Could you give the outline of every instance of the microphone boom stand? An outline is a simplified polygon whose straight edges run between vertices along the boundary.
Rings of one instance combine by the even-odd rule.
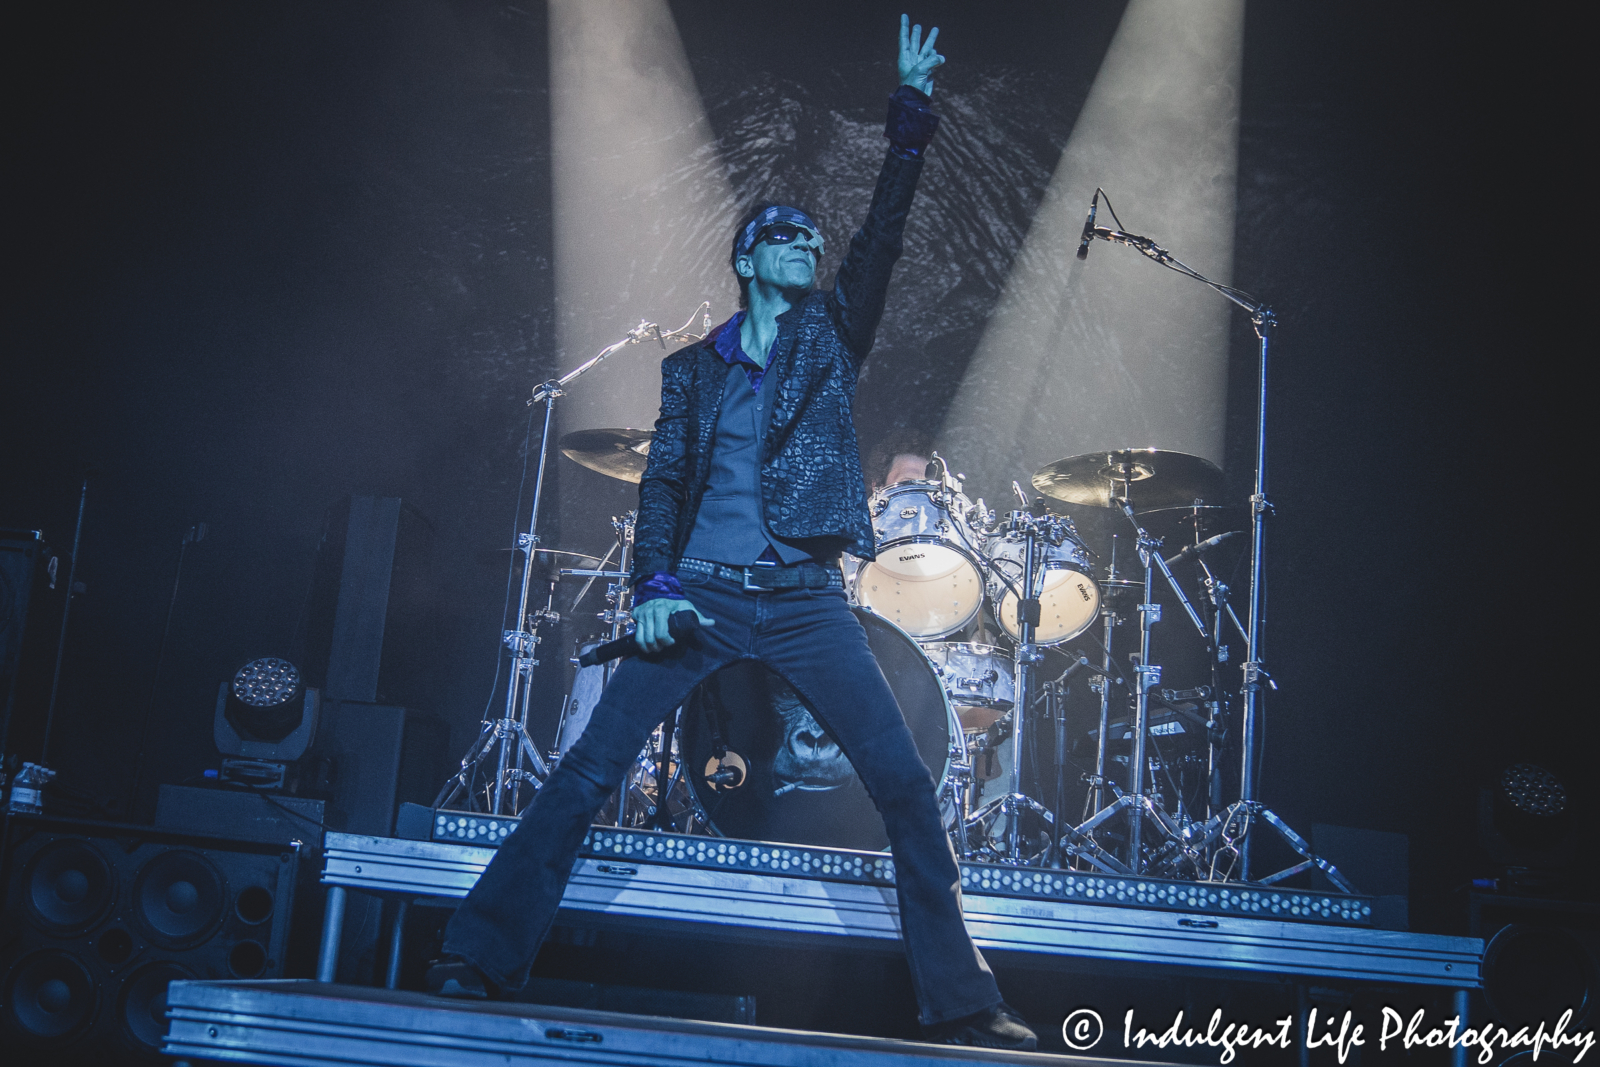
[[[525,782],[536,790],[549,775],[549,767],[526,732],[534,669],[540,663],[533,653],[542,639],[537,630],[546,622],[560,622],[549,599],[545,607],[529,613],[533,555],[539,545],[539,517],[547,468],[554,403],[571,383],[623,348],[654,339],[665,349],[668,341],[699,341],[710,332],[710,302],[703,302],[680,329],[664,332],[658,324],[642,321],[622,339],[562,376],[535,387],[527,404],[545,403],[538,468],[528,529],[517,534],[516,548],[524,558],[516,628],[503,631],[502,644],[511,652],[512,670],[507,689],[504,713],[499,719],[484,720],[479,736],[462,759],[458,773],[445,783],[433,806],[446,807],[465,794],[469,804],[477,802],[470,785],[477,769],[493,761],[496,775],[488,787],[487,814],[513,815],[521,810],[520,789]],[[703,322],[701,334],[689,332],[697,317]]]
[[[1264,666],[1262,655],[1262,622],[1264,587],[1264,521],[1274,510],[1266,494],[1266,426],[1270,340],[1277,321],[1271,308],[1246,292],[1208,278],[1180,261],[1150,238],[1086,224],[1085,237],[1128,245],[1161,265],[1203,283],[1247,312],[1258,340],[1258,388],[1254,484],[1251,498],[1251,560],[1246,629],[1246,659],[1242,666],[1244,707],[1241,746],[1240,800],[1190,832],[1190,845],[1199,850],[1221,837],[1225,850],[1236,853],[1238,881],[1251,882],[1251,833],[1258,815],[1305,861],[1253,881],[1270,885],[1314,866],[1324,871],[1343,892],[1356,891],[1331,863],[1314,855],[1306,841],[1258,800],[1257,741],[1267,688],[1278,688]],[[1236,816],[1242,819],[1244,829],[1237,835],[1225,833]]]

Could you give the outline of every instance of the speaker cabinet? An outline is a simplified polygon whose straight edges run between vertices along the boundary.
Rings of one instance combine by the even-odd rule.
[[[44,817],[12,816],[4,845],[5,906],[0,932],[0,1044],[47,1053],[51,1062],[122,1062],[156,1059],[166,1022],[166,987],[174,979],[272,978],[282,975],[300,855],[292,846],[180,834],[150,828]]]
[[[1487,1016],[1508,1024],[1553,1025],[1566,1009],[1574,1012],[1568,1031],[1593,1027],[1600,1004],[1600,902],[1473,892],[1469,894],[1469,935],[1484,938],[1482,1001]]]

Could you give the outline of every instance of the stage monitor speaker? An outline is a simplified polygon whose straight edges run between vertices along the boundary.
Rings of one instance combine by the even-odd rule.
[[[434,714],[399,707],[346,701],[326,706],[317,741],[306,760],[313,774],[299,792],[327,801],[326,828],[333,831],[378,836],[391,835],[399,802],[429,802],[448,772],[448,727]]]
[[[301,662],[308,684],[320,687],[325,701],[428,706],[437,647],[436,614],[432,600],[432,527],[417,510],[392,497],[349,496],[328,510],[315,564],[312,587],[302,626],[307,641]]]
[[[30,1050],[38,1062],[99,1064],[156,1061],[165,1027],[165,987],[174,979],[256,979],[282,976],[300,856],[295,847],[166,832],[146,827],[31,816],[11,817],[3,851],[5,905],[0,927],[0,1048]]]

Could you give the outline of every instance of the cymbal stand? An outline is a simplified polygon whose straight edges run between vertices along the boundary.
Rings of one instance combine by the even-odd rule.
[[[1065,813],[1066,807],[1067,725],[1066,716],[1066,699],[1070,692],[1067,681],[1078,669],[1087,667],[1092,672],[1101,673],[1089,663],[1087,657],[1079,654],[1061,675],[1043,684],[1041,698],[1045,703],[1045,717],[1054,724],[1054,755],[1056,768],[1053,811]],[[1048,853],[1048,865],[1059,870],[1062,866],[1064,857],[1069,859],[1074,853],[1062,846],[1060,837],[1053,833]]]
[[[1246,633],[1246,659],[1242,665],[1244,708],[1242,737],[1241,784],[1240,800],[1204,824],[1205,842],[1220,838],[1238,816],[1244,825],[1237,837],[1238,880],[1251,881],[1251,831],[1257,814],[1305,861],[1256,881],[1270,885],[1312,866],[1320,867],[1343,891],[1352,892],[1350,885],[1327,861],[1313,855],[1305,841],[1257,800],[1258,773],[1256,747],[1266,690],[1278,688],[1263,663],[1261,629],[1264,589],[1264,520],[1275,511],[1266,494],[1266,432],[1270,339],[1277,322],[1273,309],[1247,292],[1208,278],[1185,264],[1148,237],[1091,226],[1088,237],[1128,245],[1163,266],[1203,283],[1248,313],[1258,341],[1258,396],[1254,485],[1250,499],[1252,516],[1251,570]],[[1121,224],[1106,198],[1114,220]]]
[[[433,806],[445,807],[466,792],[469,804],[476,802],[468,787],[473,772],[493,760],[497,774],[488,791],[487,814],[516,814],[521,783],[526,781],[535,788],[549,776],[549,766],[526,735],[536,649],[541,639],[536,631],[543,622],[557,619],[548,603],[544,610],[530,614],[529,605],[533,573],[533,555],[540,545],[539,518],[549,457],[554,404],[570,384],[622,348],[654,339],[666,350],[667,342],[702,340],[710,331],[710,303],[705,301],[679,330],[663,331],[658,324],[642,321],[618,342],[606,348],[566,374],[535,387],[527,404],[545,403],[535,488],[527,530],[517,534],[516,547],[523,559],[521,588],[515,629],[502,631],[502,644],[510,654],[512,667],[502,717],[483,722],[479,737],[461,761],[461,770],[445,784]],[[697,318],[702,319],[702,333],[694,334],[689,331]],[[531,772],[523,770],[524,757],[531,767]]]
[[[1018,635],[1014,663],[1014,703],[1012,713],[1011,791],[986,804],[966,820],[968,826],[1003,820],[1003,843],[999,862],[1021,866],[1031,861],[1023,852],[1022,811],[1031,810],[1052,825],[1051,838],[1055,836],[1054,826],[1057,821],[1047,808],[1022,792],[1022,760],[1027,747],[1025,729],[1028,717],[1028,700],[1034,669],[1044,658],[1034,641],[1035,629],[1041,618],[1041,604],[1038,598],[1044,577],[1043,568],[1036,568],[1039,519],[1021,510],[1010,515],[1011,530],[1024,536],[1024,553],[1021,588],[1017,590]]]
[[[525,618],[520,632],[524,639],[513,650],[513,673],[508,685],[507,715],[483,722],[480,734],[460,761],[460,771],[445,783],[432,807],[444,809],[464,797],[469,807],[478,801],[471,784],[476,774],[491,760],[495,763],[495,775],[486,787],[484,804],[487,814],[515,814],[521,810],[521,787],[525,782],[536,790],[550,769],[527,733],[526,720],[533,669],[540,662],[530,654],[542,639],[537,632],[543,624],[560,622],[560,615],[552,610],[556,581],[550,580],[546,605]],[[523,596],[525,604],[529,585],[525,579]]]
[[[1207,821],[1222,809],[1222,747],[1228,728],[1227,692],[1223,679],[1223,668],[1229,657],[1229,647],[1224,641],[1224,620],[1229,618],[1240,635],[1248,640],[1247,632],[1228,600],[1229,587],[1216,578],[1204,558],[1197,559],[1207,600],[1211,606],[1212,631],[1209,640],[1211,647],[1210,665],[1212,678],[1210,699],[1205,702],[1207,710],[1207,784],[1206,815]],[[1199,542],[1199,532],[1197,524],[1195,538]]]
[[[1088,815],[1096,814],[1106,806],[1105,795],[1106,790],[1110,702],[1113,682],[1111,674],[1114,668],[1112,651],[1115,627],[1120,620],[1109,596],[1103,599],[1101,611],[1104,621],[1104,636],[1101,643],[1103,655],[1102,670],[1093,683],[1099,693],[1099,718],[1095,770],[1092,782],[1093,809]],[[1116,559],[1117,537],[1113,535],[1107,578],[1109,584],[1117,581]]]
[[[1144,869],[1142,824],[1147,817],[1170,841],[1183,841],[1183,828],[1167,814],[1146,789],[1146,744],[1148,739],[1150,690],[1160,685],[1161,667],[1151,663],[1152,626],[1161,619],[1161,607],[1154,602],[1154,575],[1159,569],[1203,638],[1207,637],[1207,629],[1159,552],[1160,540],[1152,539],[1140,525],[1126,493],[1134,475],[1129,469],[1122,471],[1123,495],[1115,501],[1137,531],[1136,545],[1144,573],[1143,601],[1138,605],[1141,630],[1141,647],[1135,670],[1135,712],[1129,770],[1129,791],[1065,836],[1082,850],[1083,839],[1090,838],[1095,829],[1122,811],[1128,811],[1129,839],[1128,870],[1137,875]]]

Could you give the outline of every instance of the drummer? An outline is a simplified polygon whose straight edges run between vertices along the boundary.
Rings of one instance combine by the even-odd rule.
[[[896,427],[877,443],[869,454],[865,472],[873,492],[900,482],[926,479],[933,449],[932,437],[924,431],[914,428]]]

